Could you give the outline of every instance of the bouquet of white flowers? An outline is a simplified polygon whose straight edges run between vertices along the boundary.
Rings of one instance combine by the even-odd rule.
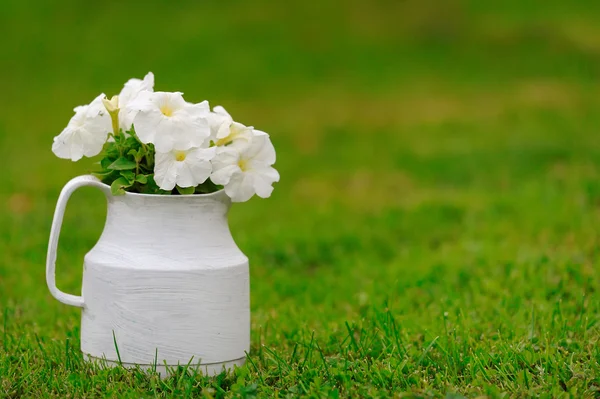
[[[52,150],[58,157],[77,161],[84,156],[91,157],[100,154],[99,171],[94,174],[110,187],[114,195],[122,194],[126,191],[149,194],[183,194],[208,193],[223,189],[234,202],[248,201],[254,194],[264,198],[269,197],[273,189],[273,183],[279,181],[279,173],[272,167],[276,159],[275,151],[268,134],[261,131],[234,121],[222,106],[215,106],[211,112],[207,101],[195,104],[186,102],[181,92],[153,92],[154,76],[150,71],[143,80],[132,79],[127,82],[119,94],[109,99],[102,93],[88,105],[76,107],[74,115],[65,129],[54,140]]]

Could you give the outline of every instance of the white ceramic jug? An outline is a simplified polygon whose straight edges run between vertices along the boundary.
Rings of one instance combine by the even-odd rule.
[[[82,308],[81,349],[87,359],[104,359],[108,364],[139,365],[144,368],[155,368],[165,376],[172,367],[189,364],[205,373],[212,374],[243,364],[250,345],[249,277],[248,260],[236,245],[229,230],[226,216],[231,203],[224,191],[201,195],[148,195],[128,193],[122,196],[112,196],[109,187],[93,176],[80,176],[70,181],[63,189],[58,200],[50,235],[46,269],[47,284],[53,296],[62,303]],[[81,186],[95,186],[105,193],[108,203],[107,221],[99,241],[85,257],[81,296],[66,294],[57,288],[55,282],[56,251],[66,204],[72,193]]]

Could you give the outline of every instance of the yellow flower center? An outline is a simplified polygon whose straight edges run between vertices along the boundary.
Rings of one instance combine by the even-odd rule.
[[[183,151],[176,151],[175,154],[175,159],[180,162],[185,160],[186,158],[186,153]]]
[[[238,162],[238,165],[242,171],[247,171],[249,166],[248,164],[248,160],[242,159],[241,158]]]
[[[174,110],[167,104],[160,106],[160,110],[163,115],[167,117],[171,117],[173,114]]]

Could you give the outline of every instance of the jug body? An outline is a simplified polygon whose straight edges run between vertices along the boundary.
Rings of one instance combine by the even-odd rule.
[[[186,196],[127,194],[113,197],[104,185],[96,181],[92,185],[96,185],[106,193],[108,205],[107,219],[101,238],[85,257],[81,297],[71,295],[71,304],[82,307],[81,350],[89,360],[99,359],[108,363],[155,368],[166,373],[177,365],[196,367],[206,373],[215,373],[243,364],[250,345],[249,261],[235,243],[228,228],[227,217],[230,201],[223,191],[210,194]],[[81,303],[72,303],[79,297]],[[50,291],[54,293],[49,279]]]

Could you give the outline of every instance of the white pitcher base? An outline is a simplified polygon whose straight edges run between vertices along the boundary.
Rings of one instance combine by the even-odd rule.
[[[121,365],[125,368],[131,369],[139,367],[141,369],[145,371],[155,370],[163,379],[169,376],[178,368],[178,365],[150,364],[139,364],[113,361],[84,354],[84,360],[91,362],[95,362],[108,367],[118,367]],[[188,366],[184,364],[179,365],[183,367],[187,366],[189,370],[198,372],[208,376],[214,376],[219,374],[224,371],[233,371],[234,366],[240,367],[244,365],[246,358],[235,359],[230,361],[218,363],[196,364],[191,364]]]

